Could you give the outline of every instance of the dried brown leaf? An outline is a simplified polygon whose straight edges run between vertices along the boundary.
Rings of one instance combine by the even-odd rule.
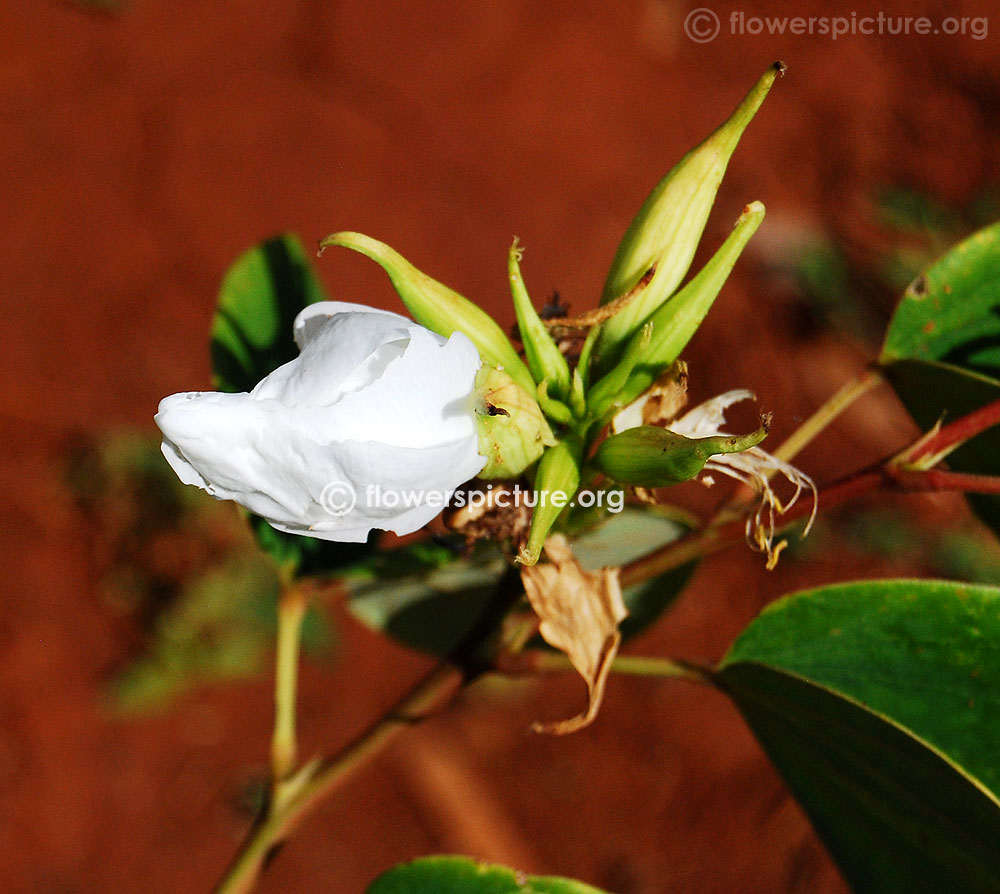
[[[592,722],[601,704],[606,679],[621,640],[618,626],[627,614],[621,591],[618,568],[606,568],[593,572],[586,572],[576,560],[565,537],[553,534],[546,540],[545,551],[548,563],[523,568],[521,574],[527,596],[540,621],[539,632],[549,644],[565,653],[588,687],[589,699],[587,709],[576,717],[552,723],[536,722],[532,727],[537,731],[562,735],[578,730]]]

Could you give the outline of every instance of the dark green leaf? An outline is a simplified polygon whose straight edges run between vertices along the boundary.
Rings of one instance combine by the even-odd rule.
[[[578,537],[572,543],[573,552],[585,569],[592,570],[606,566],[621,566],[650,553],[677,540],[692,528],[691,520],[681,515],[664,515],[650,509],[625,508]],[[686,584],[697,563],[691,562],[658,577],[626,589],[623,594],[629,615],[620,626],[624,639],[634,636],[654,622],[670,606]]]
[[[214,383],[217,390],[231,392],[251,391],[265,375],[299,355],[293,337],[293,323],[299,312],[309,304],[326,300],[324,289],[316,277],[298,238],[290,233],[267,240],[246,252],[229,269],[222,283],[211,335],[211,349]]]
[[[365,894],[603,894],[599,889],[574,880],[550,876],[529,876],[499,865],[482,863],[461,856],[435,856],[423,858],[396,867],[383,874],[370,885]]]
[[[279,566],[293,569],[298,576],[325,576],[336,572],[346,566],[357,562],[374,551],[379,537],[378,532],[372,530],[366,543],[342,543],[282,532],[272,527],[261,517],[247,513],[248,522],[260,546],[269,553]]]
[[[426,544],[375,554],[366,561],[348,572],[346,583],[350,595],[348,606],[352,614],[370,628],[387,634],[408,646],[437,656],[447,655],[458,645],[480,617],[493,596],[507,564],[499,549],[491,544],[482,541],[470,557],[457,557],[453,550],[443,545]]]
[[[738,663],[725,671],[725,683],[757,737],[809,815],[818,832],[856,891],[889,894],[908,892],[981,894],[1000,891],[1000,805],[961,771],[908,732],[848,699],[799,678],[761,665]]]
[[[995,761],[1000,738],[1000,589],[931,581],[875,581],[821,588],[782,599],[763,612],[739,638],[721,665],[720,679],[813,820],[846,875],[859,891],[1000,891],[1000,806],[995,793],[1000,785],[1000,768]]]

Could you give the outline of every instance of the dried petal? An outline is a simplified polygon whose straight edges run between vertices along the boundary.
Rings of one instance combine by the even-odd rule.
[[[529,601],[541,621],[539,630],[546,642],[565,653],[588,687],[589,700],[587,709],[576,717],[552,723],[536,722],[532,727],[537,731],[561,735],[576,731],[591,723],[599,709],[607,676],[621,640],[618,625],[628,615],[621,592],[618,568],[605,568],[595,572],[586,572],[576,560],[565,537],[553,534],[545,543],[546,564],[527,567],[522,570],[522,578]]]

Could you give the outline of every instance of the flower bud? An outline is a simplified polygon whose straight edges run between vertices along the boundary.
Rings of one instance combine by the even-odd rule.
[[[783,63],[776,63],[763,75],[726,122],[700,145],[686,155],[654,189],[630,225],[619,247],[605,284],[601,303],[605,304],[633,289],[647,272],[656,268],[647,286],[606,323],[602,331],[595,358],[605,370],[614,359],[618,348],[677,288],[691,264],[728,162],[744,130],[759,108],[779,73],[784,71]]]
[[[746,244],[762,222],[765,210],[761,202],[753,202],[744,209],[731,234],[716,253],[695,276],[675,295],[655,312],[642,329],[634,333],[625,348],[623,358],[617,367],[611,369],[603,379],[594,385],[588,397],[591,409],[601,413],[628,405],[654,383],[659,376],[675,362],[699,326],[714,302]],[[620,380],[622,367],[629,373],[623,384]]]
[[[581,447],[578,441],[569,436],[562,441],[546,450],[539,463],[534,483],[535,501],[528,541],[519,553],[518,562],[530,566],[537,563],[547,536],[559,516],[574,498],[580,482]]]
[[[485,479],[513,479],[518,477],[541,456],[546,447],[557,443],[536,401],[504,371],[490,366],[482,366],[476,377],[476,390],[478,398],[477,414],[479,438],[479,452],[488,459],[478,477]]]
[[[400,298],[418,323],[446,338],[456,331],[464,333],[475,345],[486,363],[503,369],[524,389],[530,392],[536,387],[530,373],[501,328],[489,315],[463,296],[420,271],[387,245],[362,234],[351,232],[339,232],[320,240],[320,254],[329,246],[341,246],[362,253],[383,267]]]
[[[516,238],[509,251],[508,264],[508,276],[520,334],[529,367],[537,382],[550,382],[552,392],[557,399],[566,399],[570,389],[570,373],[568,363],[539,317],[528,295],[519,266],[522,251]]]
[[[757,445],[767,436],[767,424],[745,436],[728,436],[720,435],[692,439],[658,426],[639,426],[608,437],[600,446],[595,455],[595,461],[600,469],[611,478],[623,484],[652,488],[667,486],[691,479],[700,473],[708,460],[714,455],[739,453]]]
[[[478,474],[484,464],[477,433],[475,381],[482,362],[474,345],[460,332],[444,338],[396,314],[341,302],[320,302],[307,306],[294,321],[294,337],[302,353],[261,380],[250,393],[196,392],[172,395],[161,401],[155,420],[165,436],[161,450],[182,482],[199,486],[215,498],[235,501],[281,531],[341,542],[364,542],[373,528],[407,534],[420,528],[440,512],[449,493]]]

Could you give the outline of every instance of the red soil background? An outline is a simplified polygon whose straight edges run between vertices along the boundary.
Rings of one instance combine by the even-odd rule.
[[[730,3],[718,6],[724,33],[700,45],[683,34],[690,4],[661,0],[379,4],[288,0],[174,3],[134,0],[117,16],[39,0],[2,6],[0,287],[3,303],[0,475],[6,504],[0,534],[6,592],[0,619],[0,887],[7,892],[206,891],[234,851],[249,819],[233,806],[239,786],[265,762],[271,714],[269,679],[200,689],[155,716],[115,721],[102,709],[102,688],[131,648],[93,587],[97,572],[63,474],[68,437],[128,426],[148,431],[160,396],[209,384],[206,336],[220,276],[237,254],[261,238],[289,228],[310,241],[341,228],[368,232],[510,322],[504,273],[507,246],[515,232],[527,247],[524,274],[538,301],[555,287],[577,310],[592,305],[624,226],[657,178],[719,122],[766,66],[779,57],[790,66],[736,153],[705,240],[717,246],[747,200],[764,200],[769,216],[689,353],[696,400],[737,385],[752,387],[775,416],[775,442],[867,361],[875,347],[829,334],[802,334],[760,274],[766,254],[807,228],[840,227],[864,250],[873,237],[869,196],[882,183],[901,183],[958,204],[1000,180],[1000,71],[995,36],[772,37],[728,34]],[[574,875],[616,892],[840,892],[846,888],[799,810],[731,707],[722,698],[682,683],[614,679],[594,727],[568,738],[544,738],[526,731],[531,719],[571,715],[584,697],[578,681],[567,678],[507,689],[477,685],[448,713],[412,731],[313,815],[276,858],[259,890],[356,892],[389,865],[426,853],[463,852],[537,871]],[[803,585],[914,569],[826,554],[764,572],[759,557],[737,547],[704,563],[670,617],[631,646],[633,652],[713,660],[766,601]],[[302,738],[306,753],[342,745],[419,676],[428,662],[344,620],[342,648],[333,666],[308,665],[302,683]],[[822,481],[900,445],[913,431],[889,394],[878,393],[859,405],[801,460]],[[366,260],[333,251],[320,262],[321,275],[337,298],[399,307],[380,272]],[[886,14],[982,16],[991,8],[980,2],[886,4]],[[912,498],[898,505],[914,515],[960,514],[955,501]],[[837,3],[771,3],[768,15],[831,15]]]

